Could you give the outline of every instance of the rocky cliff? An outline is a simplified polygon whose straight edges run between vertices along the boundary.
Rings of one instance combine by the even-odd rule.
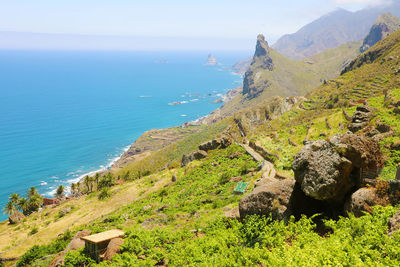
[[[386,13],[379,16],[376,22],[375,22],[366,38],[364,39],[362,47],[360,49],[361,52],[364,52],[377,43],[385,38],[390,34],[399,29],[400,29],[400,18],[394,16],[390,13]]]
[[[264,91],[265,88],[268,87],[268,81],[264,79],[263,85],[256,86],[256,82],[262,77],[256,73],[257,69],[261,69],[271,71],[275,68],[270,53],[270,49],[268,44],[264,36],[260,34],[257,38],[256,48],[250,68],[246,71],[243,84],[243,95],[247,95],[247,98],[251,99],[257,96]]]

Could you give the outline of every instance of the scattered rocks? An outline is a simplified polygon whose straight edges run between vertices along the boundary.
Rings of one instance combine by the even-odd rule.
[[[277,180],[273,182],[258,187],[251,193],[242,198],[239,203],[239,208],[240,218],[244,218],[248,215],[255,214],[268,216],[270,213],[274,219],[286,219],[291,213],[289,206],[290,198],[295,184],[295,180],[290,178],[290,179],[281,180]]]
[[[103,260],[111,260],[114,255],[120,253],[120,248],[123,244],[123,239],[121,238],[113,238],[109,243],[107,247],[104,255]]]
[[[208,155],[206,151],[200,150],[197,151],[189,154],[187,154],[183,155],[181,165],[183,167],[187,165],[191,162],[195,160],[199,160],[204,158]]]

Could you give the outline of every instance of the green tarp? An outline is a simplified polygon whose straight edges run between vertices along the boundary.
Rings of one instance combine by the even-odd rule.
[[[234,191],[234,192],[239,193],[244,193],[248,184],[248,183],[243,182],[239,182],[236,187]]]

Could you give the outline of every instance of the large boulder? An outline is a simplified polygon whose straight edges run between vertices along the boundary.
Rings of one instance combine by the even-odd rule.
[[[114,255],[119,253],[120,252],[120,248],[123,244],[123,239],[119,238],[115,238],[111,240],[108,245],[106,251],[104,255],[103,260],[111,260]]]
[[[372,139],[363,136],[359,136],[349,132],[349,133],[334,136],[329,140],[320,140],[308,142],[300,152],[295,157],[292,165],[295,175],[295,179],[300,185],[303,192],[308,196],[317,200],[327,201],[337,203],[343,203],[347,194],[356,186],[362,185],[362,180],[365,176],[369,179],[374,178],[378,175],[378,171],[383,165],[383,156],[378,143]]]
[[[284,219],[288,218],[291,214],[290,207],[290,201],[293,190],[295,184],[295,180],[291,178],[283,180],[277,180],[263,185],[258,187],[251,193],[242,198],[239,203],[239,208],[240,218],[244,218],[248,215],[253,215],[253,214],[269,216],[271,214],[274,219]]]
[[[191,162],[195,160],[199,160],[204,158],[207,157],[207,152],[203,151],[204,150],[201,150],[188,154],[183,155],[181,163],[182,168],[183,167],[187,165]]]
[[[208,151],[213,150],[219,148],[223,149],[224,148],[229,147],[227,146],[231,145],[232,141],[230,138],[226,137],[221,137],[223,138],[219,138],[208,141],[198,146],[199,150]]]
[[[355,192],[353,193],[346,203],[344,209],[347,214],[352,213],[357,217],[360,217],[364,215],[364,212],[368,212],[371,213],[372,211],[372,206],[378,205],[377,200],[378,202],[379,198],[374,188],[360,188]]]

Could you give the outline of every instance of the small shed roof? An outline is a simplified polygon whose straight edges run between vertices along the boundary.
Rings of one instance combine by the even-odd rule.
[[[110,240],[116,238],[122,237],[124,234],[124,232],[123,231],[114,229],[115,230],[111,230],[103,232],[88,236],[82,237],[81,238],[82,240],[87,241],[93,243],[99,243]]]

